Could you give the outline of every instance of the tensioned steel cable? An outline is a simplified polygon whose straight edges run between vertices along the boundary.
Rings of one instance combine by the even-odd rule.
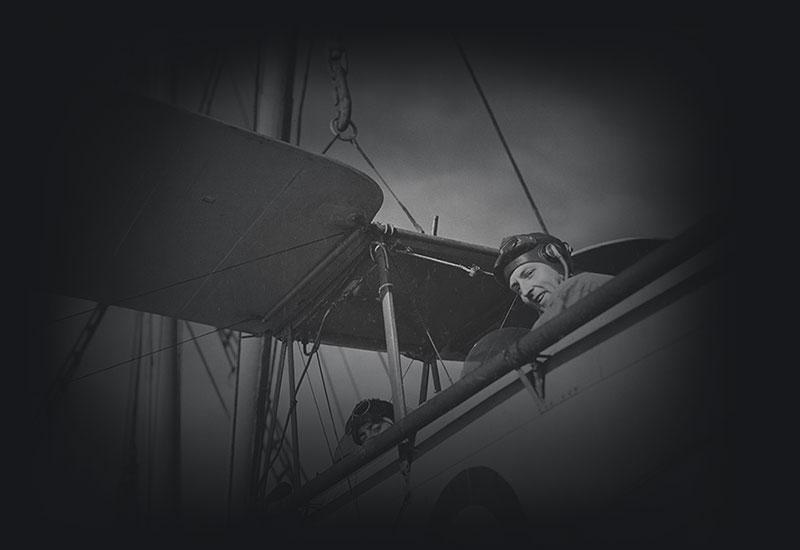
[[[229,455],[229,462],[227,504],[227,518],[230,523],[231,516],[233,495],[233,486],[236,433],[238,417],[238,401],[239,397],[240,367],[240,359],[241,353],[237,354],[236,377],[233,408],[234,408],[231,431],[231,435]],[[239,334],[239,347],[241,350],[241,331]]]
[[[83,375],[72,378],[69,383],[71,383],[93,376],[100,373],[109,371],[147,356],[152,356],[163,351],[178,347],[195,340],[214,333],[220,329],[215,329],[202,333],[197,336],[183,340],[173,344],[167,345],[143,354],[137,357],[115,363],[109,366],[89,372]],[[251,319],[251,317],[247,317],[239,320],[222,328],[229,328],[237,325]]]
[[[296,127],[295,145],[299,146],[301,141],[302,121],[306,96],[312,54],[314,43],[314,39],[312,35],[309,39],[308,53],[306,57],[306,61],[302,85],[299,102]]]
[[[112,305],[118,306],[125,302],[132,300],[200,279],[214,275],[271,257],[325,241],[346,234],[343,232],[339,232],[331,235],[273,252],[232,265],[178,281],[153,289],[145,291],[117,300],[111,302]],[[91,308],[84,310],[49,321],[45,326],[50,326],[62,321],[92,312],[96,306]]]
[[[217,397],[227,417],[230,418],[230,413],[226,404],[222,396],[217,383],[212,373],[211,369],[203,351],[197,340],[199,339],[195,334],[189,322],[184,320],[184,323],[190,334],[194,343],[199,356],[206,372],[210,380]],[[218,330],[213,331],[218,333]]]
[[[378,177],[381,182],[395,199],[412,224],[418,232],[425,234],[424,230],[414,218],[408,209],[391,188],[386,180],[382,176],[374,164],[367,155],[355,137],[350,140],[355,148],[362,156]]]
[[[337,443],[339,440],[338,431],[336,428],[335,421],[328,393],[324,375],[320,358],[319,349],[315,354],[321,379],[328,410],[334,433]]]
[[[322,414],[311,379],[310,378],[308,383],[317,414],[323,434],[330,459],[333,464],[334,461],[334,456],[331,444],[330,443],[327,431]],[[297,342],[297,346],[301,353],[302,353],[299,342]]]
[[[544,221],[536,205],[525,181],[504,136],[491,107],[462,46],[456,36],[453,36],[455,43],[488,113],[492,123],[499,137],[503,147],[511,163],[515,173],[532,208],[544,232],[549,234]]]

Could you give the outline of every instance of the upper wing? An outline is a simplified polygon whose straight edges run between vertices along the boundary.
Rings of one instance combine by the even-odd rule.
[[[71,107],[50,151],[44,209],[46,222],[40,267],[44,277],[44,290],[227,328],[256,332],[264,330],[263,315],[286,296],[299,280],[338,247],[337,256],[364,248],[362,227],[372,219],[384,200],[378,185],[367,176],[343,164],[272,139],[203,116],[140,97],[104,93]]]

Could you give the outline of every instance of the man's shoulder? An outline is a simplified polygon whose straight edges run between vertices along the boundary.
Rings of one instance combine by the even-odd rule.
[[[583,288],[590,287],[593,289],[605,283],[614,277],[610,275],[592,272],[581,272],[568,279],[564,284],[568,287],[579,287]]]
[[[588,281],[597,282],[601,284],[613,278],[613,276],[607,274],[592,272],[582,272],[575,275],[572,279],[577,279],[583,281]]]
[[[561,293],[568,305],[587,294],[595,290],[604,284],[613,277],[609,275],[591,272],[582,272],[568,279],[562,284]]]

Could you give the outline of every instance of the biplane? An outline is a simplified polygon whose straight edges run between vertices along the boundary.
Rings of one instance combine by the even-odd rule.
[[[494,280],[491,271],[496,249],[397,227],[374,219],[384,200],[382,189],[371,177],[341,162],[207,116],[131,94],[106,92],[76,102],[51,149],[43,219],[47,220],[40,267],[47,292],[212,327],[221,334],[263,338],[255,368],[236,390],[249,395],[253,416],[232,430],[247,440],[239,496],[249,517],[270,526],[288,516],[308,525],[469,526],[513,526],[578,517],[591,518],[598,526],[616,512],[638,510],[645,524],[664,511],[638,509],[651,490],[663,495],[710,472],[697,452],[715,432],[722,416],[715,385],[721,369],[720,341],[718,223],[706,221],[675,238],[629,238],[598,244],[573,253],[575,269],[614,275],[610,283],[551,322],[531,332],[537,316]],[[303,440],[297,417],[311,404],[299,394],[310,364],[322,346],[380,353],[374,367],[387,373],[384,396],[394,404],[395,424],[363,447],[348,446],[344,433],[338,443],[346,448],[314,475],[307,475],[302,452],[321,443]],[[401,358],[418,364],[409,378],[402,371]],[[290,491],[275,498],[274,488],[287,479]],[[670,464],[692,475],[671,478]],[[537,375],[547,381],[544,389],[533,386]],[[687,508],[701,510],[705,502],[687,503]],[[228,441],[207,442],[225,449]]]

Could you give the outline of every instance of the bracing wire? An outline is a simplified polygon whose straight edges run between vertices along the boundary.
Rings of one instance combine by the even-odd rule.
[[[408,365],[403,373],[401,378],[404,379],[410,368],[413,364],[415,360],[412,359],[410,363]]]
[[[391,194],[417,231],[423,234],[426,232],[424,230],[420,225],[413,217],[408,209],[391,188],[387,182],[380,173],[377,168],[367,155],[366,153],[358,142],[356,138],[352,138],[352,144],[375,173],[381,182]]]
[[[313,52],[314,40],[313,35],[309,39],[308,53],[307,55],[298,108],[296,128],[295,145],[299,146],[301,141],[302,124],[302,120],[309,76],[312,53]]]
[[[330,443],[327,431],[315,391],[312,383],[310,379],[308,383],[317,414],[323,434],[328,452],[330,458],[332,463],[334,462],[334,456],[331,444]],[[298,348],[302,352],[299,342],[297,342]]]
[[[100,373],[109,371],[137,360],[143,357],[151,356],[170,349],[177,347],[208,335],[213,334],[220,329],[215,329],[202,333],[195,337],[185,339],[173,344],[162,346],[155,350],[152,350],[137,357],[115,363],[109,366],[95,370],[85,374],[71,379],[70,383],[78,381],[95,375]],[[248,317],[237,321],[223,328],[230,328],[251,319]]]
[[[261,44],[259,41],[256,45],[256,60],[255,81],[254,86],[255,90],[253,108],[253,123],[252,128],[253,132],[258,132],[259,114],[261,91],[261,83],[262,79],[261,74]]]
[[[286,420],[281,431],[281,436],[278,443],[275,448],[275,457],[266,457],[269,461],[267,466],[264,471],[264,476],[263,480],[265,481],[275,462],[279,456],[284,443],[291,416],[296,408],[298,402],[296,399],[291,402],[287,415]],[[294,389],[295,396],[296,395],[304,379],[314,355],[313,353],[308,356],[299,381]]]
[[[361,402],[361,395],[354,377],[351,370],[348,359],[344,353],[341,348],[337,348],[342,358],[343,363],[347,374],[349,378],[354,391],[356,395],[356,400]]]
[[[214,57],[214,64],[206,82],[198,111],[205,115],[209,115],[215,96],[225,58],[224,53],[220,50],[216,50]]]
[[[187,327],[202,363],[212,385],[218,399],[226,415],[230,420],[230,413],[220,391],[217,383],[211,371],[210,367],[194,332],[189,322],[184,321],[185,326]]]
[[[228,488],[227,497],[227,516],[229,522],[231,518],[233,486],[235,449],[236,439],[236,433],[238,417],[239,381],[240,383],[240,360],[241,352],[237,356],[237,362],[235,388],[234,395],[234,409],[231,430],[229,457]],[[239,333],[239,347],[241,350],[241,333]]]
[[[518,299],[518,294],[515,294],[513,299],[503,319],[502,320],[499,328],[503,328],[512,310]]]
[[[495,129],[517,177],[540,225],[545,233],[549,233],[543,219],[517,164],[499,125],[487,98],[468,59],[465,51],[458,39],[454,36],[454,41],[480,96]]]
[[[330,419],[333,427],[335,439],[339,442],[339,437],[329,397],[320,359],[319,356],[319,350],[315,354],[317,361],[319,372],[321,379]]]
[[[120,490],[120,498],[126,503],[135,493],[134,486],[138,477],[137,421],[139,414],[139,391],[142,363],[141,359],[138,359],[135,369],[130,372],[124,434],[127,441],[128,451],[126,469],[123,473]],[[136,312],[131,355],[135,356],[141,353],[143,341],[144,313]]]
[[[266,254],[235,264],[214,270],[200,275],[194,276],[153,289],[145,291],[123,298],[109,302],[119,306],[125,302],[139,298],[171,288],[233,269],[239,268],[249,264],[325,241],[337,237],[345,235],[344,231],[333,234]],[[96,306],[91,308],[55,319],[46,323],[45,326],[49,326],[65,320],[89,313],[95,310]]]

